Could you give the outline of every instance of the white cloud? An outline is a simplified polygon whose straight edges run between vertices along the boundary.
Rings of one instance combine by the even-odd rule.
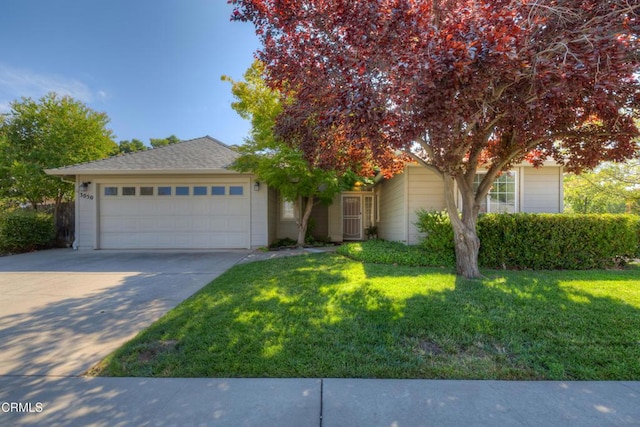
[[[42,74],[34,72],[30,70],[11,67],[0,63],[0,109],[8,109],[8,102],[25,97],[30,97],[34,99],[38,99],[49,92],[54,92],[63,96],[67,95],[86,103],[91,102],[97,98],[104,99],[108,96],[105,91],[98,91],[95,95],[92,91],[84,82],[74,79],[51,74]]]

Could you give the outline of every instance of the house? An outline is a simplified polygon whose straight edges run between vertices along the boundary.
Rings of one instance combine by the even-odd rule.
[[[239,173],[229,168],[239,154],[216,139],[207,136],[157,148],[50,170],[46,173],[76,183],[76,247],[80,249],[186,249],[253,248],[267,245],[276,239],[296,236],[296,227],[291,204],[250,174]],[[407,165],[403,173],[388,180],[379,179],[373,186],[341,193],[330,206],[316,205],[312,213],[314,235],[338,242],[364,239],[367,226],[377,225],[379,237],[414,244],[421,238],[414,225],[417,208],[444,210],[443,183],[433,172],[416,165]],[[537,169],[522,164],[497,179],[483,209],[487,211],[510,212],[562,212],[562,168],[554,164]]]

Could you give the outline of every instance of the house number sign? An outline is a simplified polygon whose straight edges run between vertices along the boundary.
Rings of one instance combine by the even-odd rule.
[[[94,196],[87,193],[79,193],[80,198],[88,199],[89,200],[93,200],[94,198]]]

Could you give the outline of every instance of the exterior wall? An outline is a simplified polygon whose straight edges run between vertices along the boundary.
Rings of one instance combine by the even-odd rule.
[[[282,198],[276,195],[275,208],[276,215],[277,229],[276,233],[277,239],[289,238],[297,241],[298,231],[295,219],[282,219]],[[313,207],[310,217],[315,223],[315,226],[312,235],[317,238],[323,238],[327,236],[329,232],[328,219],[328,209],[327,205],[317,204]]]
[[[522,166],[520,190],[521,198],[521,211],[535,213],[559,213],[563,211],[563,168],[559,166],[543,166],[537,169],[532,167]]]
[[[282,197],[278,195],[276,204],[277,222],[277,229],[276,238],[279,239],[289,238],[297,241],[297,228],[295,219],[283,219],[282,214]]]
[[[278,194],[276,190],[272,188],[268,188],[268,235],[267,244],[271,244],[275,240],[277,239],[277,230],[279,217],[278,216]]]
[[[378,237],[386,240],[408,242],[407,213],[408,209],[407,202],[407,188],[408,180],[406,170],[405,173],[400,174],[387,181],[383,181],[376,186],[375,194],[379,194],[378,218],[376,218],[378,229]]]
[[[75,184],[76,198],[75,235],[74,249],[93,249],[97,247],[96,239],[98,227],[97,218],[98,201],[96,188],[96,184],[91,177],[83,176],[78,176]],[[79,187],[82,182],[91,182],[88,186],[87,190],[80,192]]]
[[[383,182],[376,186],[375,192],[379,197],[379,217],[377,221],[379,237],[388,240],[404,242],[410,244],[416,244],[420,242],[421,236],[414,224],[417,220],[416,211],[421,208],[428,210],[444,210],[446,206],[444,195],[444,184],[437,174],[419,165],[408,165],[403,173]],[[563,211],[563,174],[562,167],[555,165],[547,165],[537,169],[526,165],[522,165],[512,168],[517,174],[518,196],[516,211],[520,212],[543,213],[558,213]]]
[[[249,175],[234,174],[188,175],[137,175],[82,175],[76,177],[76,240],[74,247],[81,249],[99,249],[101,245],[99,240],[100,230],[100,198],[101,184],[138,184],[161,185],[199,184],[243,182],[247,184],[250,199],[249,246],[254,247],[264,246],[268,244],[269,232],[269,192],[265,185],[258,191],[253,190],[253,178]],[[87,191],[79,192],[79,187],[82,182],[90,182]]]
[[[337,194],[334,198],[333,202],[328,208],[328,235],[329,239],[333,242],[343,242],[343,231],[342,208],[342,194]]]
[[[269,245],[269,223],[268,219],[269,199],[269,192],[267,186],[263,184],[259,190],[255,191],[253,187],[254,182],[253,178],[250,182],[249,190],[251,199],[251,225],[250,236],[251,248],[255,248]]]
[[[328,206],[321,204],[316,204],[313,208],[311,213],[310,218],[314,220],[315,224],[314,228],[312,232],[312,236],[319,239],[323,239],[327,237],[329,233],[328,230],[328,219],[329,215],[328,210]]]
[[[409,165],[406,169],[406,174],[408,182],[407,186],[408,202],[407,200],[408,209],[407,213],[408,217],[407,223],[408,229],[408,244],[418,244],[422,238],[415,225],[417,218],[416,211],[420,209],[431,210],[444,210],[446,206],[444,195],[444,184],[441,178],[434,172],[422,166],[414,165]]]

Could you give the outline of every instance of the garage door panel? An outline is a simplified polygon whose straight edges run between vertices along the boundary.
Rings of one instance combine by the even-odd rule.
[[[228,204],[227,206],[230,211],[237,212],[248,212],[250,205],[248,201],[249,200],[237,199],[230,199]]]
[[[243,231],[246,225],[247,219],[244,217],[231,217],[233,218],[229,218],[228,226],[228,230],[234,232],[238,232]]]
[[[249,248],[250,201],[246,184],[233,185],[243,187],[243,196],[233,196],[229,194],[230,184],[226,183],[226,195],[188,196],[176,196],[174,187],[171,196],[122,196],[121,189],[118,196],[102,196],[100,202],[100,228],[99,247],[104,248],[123,248],[142,249],[165,248]],[[212,183],[209,187],[222,184]]]
[[[159,233],[166,232],[172,232],[175,228],[175,217],[169,216],[158,216],[155,220],[157,227],[155,231]]]
[[[101,205],[101,213],[104,215],[119,215],[126,206],[127,205],[119,200],[115,199],[108,200],[110,199],[105,199]]]
[[[194,216],[190,218],[190,229],[196,232],[208,230],[211,228],[211,218],[208,216]]]
[[[122,218],[121,218],[118,225],[119,225],[119,230],[122,232],[138,232],[139,230],[139,218],[124,217]]]
[[[138,231],[143,233],[146,232],[146,233],[153,232],[157,230],[158,230],[158,225],[157,218],[151,217],[147,217],[139,220],[138,225]]]
[[[194,214],[207,215],[207,216],[211,214],[212,209],[211,208],[211,201],[207,199],[198,199],[200,198],[193,200],[193,208]]]
[[[211,214],[212,216],[223,215],[230,215],[231,211],[229,205],[220,201],[216,201],[212,204],[211,209]]]

